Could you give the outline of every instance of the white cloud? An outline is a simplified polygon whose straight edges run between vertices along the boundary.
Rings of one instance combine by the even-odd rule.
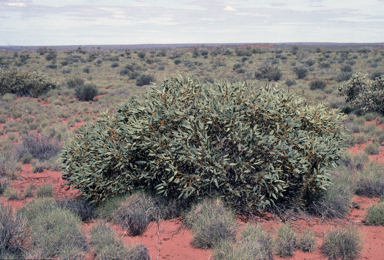
[[[26,7],[26,4],[24,3],[2,3],[6,6],[15,7]]]
[[[230,6],[227,6],[223,9],[226,11],[236,12],[237,10]]]

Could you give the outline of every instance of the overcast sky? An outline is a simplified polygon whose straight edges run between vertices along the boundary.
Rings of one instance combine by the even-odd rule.
[[[384,0],[236,0],[232,1],[216,0],[65,0],[0,0],[0,45],[40,46],[57,45],[153,44],[178,43],[267,43],[290,42],[384,42]]]

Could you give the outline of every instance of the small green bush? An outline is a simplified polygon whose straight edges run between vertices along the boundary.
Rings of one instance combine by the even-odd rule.
[[[96,85],[94,84],[88,84],[81,86],[82,85],[78,85],[75,89],[75,96],[81,101],[91,101],[95,98],[94,97],[98,95],[98,90]]]
[[[340,218],[347,215],[352,204],[352,198],[354,194],[355,190],[352,185],[346,185],[346,183],[349,183],[347,179],[348,177],[339,172],[335,172],[332,181],[332,185],[328,187],[326,191],[321,194],[320,198],[312,204],[309,208],[311,210],[313,209],[315,214],[324,218]]]
[[[376,155],[380,153],[380,144],[378,143],[370,143],[372,144],[368,144],[364,149],[364,153],[365,152],[370,155]]]
[[[193,245],[199,248],[211,248],[217,245],[224,240],[230,240],[235,241],[236,233],[236,224],[233,212],[225,208],[223,202],[219,199],[207,199],[193,206],[189,213],[186,215],[185,220],[187,224],[193,231]]]
[[[7,186],[4,191],[3,194],[4,196],[8,198],[8,200],[17,200],[21,198],[20,195],[16,189],[15,189],[11,186]]]
[[[6,188],[10,186],[10,183],[6,180],[4,181],[0,181],[0,194],[1,196],[4,192]]]
[[[319,89],[324,90],[324,89],[326,86],[326,82],[322,80],[313,80],[315,81],[311,81],[309,84],[310,89],[312,90]]]
[[[13,69],[9,70],[4,70],[0,68],[0,95],[3,95],[7,93],[12,93],[18,96],[26,96],[37,97],[42,94],[47,92],[51,89],[53,89],[57,87],[55,82],[54,82],[46,75],[35,72],[24,72],[17,70]]]
[[[365,224],[370,225],[383,225],[384,227],[384,202],[382,202],[378,204],[374,204],[367,208],[366,214],[364,220]]]
[[[108,225],[104,223],[98,222],[91,230],[91,244],[95,247],[96,259],[118,259],[141,260],[151,260],[148,249],[144,245],[140,244],[136,245],[132,244],[127,248],[121,238],[118,239],[114,230]]]
[[[43,135],[39,135],[32,132],[22,137],[22,143],[16,146],[15,154],[19,160],[23,158],[29,154],[34,158],[41,160],[47,160],[54,157],[61,151],[62,147],[60,143],[54,140]]]
[[[302,79],[306,77],[307,76],[309,71],[304,67],[294,67],[293,70],[296,74],[298,78],[298,79]]]
[[[384,99],[384,77],[376,78],[373,80],[369,79],[368,74],[354,74],[347,82],[339,87],[339,94],[346,97],[346,101],[352,108],[361,110],[365,112],[377,112],[384,115],[384,102],[381,101]]]
[[[83,86],[84,84],[84,80],[80,78],[75,77],[75,78],[67,80],[67,83],[66,81],[68,88],[76,88],[78,86]]]
[[[220,242],[214,249],[212,254],[215,260],[256,260],[254,259],[263,260],[273,260],[273,255],[274,247],[273,240],[271,236],[268,232],[264,231],[260,225],[255,226],[248,223],[244,228],[241,234],[241,240],[235,243],[231,240],[225,240]]]
[[[36,194],[38,198],[49,197],[53,197],[53,191],[54,187],[52,183],[48,183],[41,186],[37,189]]]
[[[345,227],[334,229],[329,230],[325,233],[323,241],[322,249],[324,253],[331,259],[341,259],[345,260],[350,259],[357,259],[360,253],[363,248],[363,242],[358,228],[354,226],[348,226],[350,227]]]
[[[296,248],[305,252],[312,252],[315,250],[316,246],[316,238],[313,231],[309,230],[308,230],[301,232],[296,238]]]
[[[293,229],[289,223],[285,224],[281,224],[278,229],[277,232],[276,245],[276,253],[278,256],[285,257],[293,256],[295,252],[296,248],[295,246],[296,244],[296,235]]]
[[[58,208],[47,212],[40,212],[31,222],[31,249],[27,256],[28,259],[59,257],[61,259],[78,259],[87,251],[87,242],[82,230],[81,220],[74,214],[69,211]]]
[[[144,74],[140,75],[140,76],[136,78],[136,85],[139,86],[150,85],[151,82],[154,81],[153,76],[149,74]]]
[[[146,230],[148,226],[150,221],[154,218],[156,212],[155,207],[155,201],[149,196],[143,193],[139,192],[127,198],[116,210],[113,215],[113,221],[122,227],[131,236],[135,236],[143,234]]]
[[[380,163],[372,162],[367,165],[359,172],[355,173],[355,177],[357,180],[356,185],[356,189],[355,193],[358,195],[371,197],[378,196],[382,196],[384,193],[384,176],[382,170],[382,166]]]
[[[273,64],[269,62],[264,62],[266,63],[261,64],[255,73],[255,78],[258,79],[263,79],[265,78],[269,80],[270,81],[276,81],[280,80],[283,74],[282,73],[278,66],[274,66]]]
[[[25,242],[27,242],[29,233],[28,224],[26,220],[21,214],[17,214],[12,211],[10,207],[4,207],[0,202],[0,258],[5,259],[22,259],[22,254],[25,250]]]
[[[351,72],[342,72],[338,73],[335,79],[338,82],[348,81],[352,76],[354,74]]]
[[[94,218],[97,214],[97,213],[93,205],[90,205],[83,197],[79,196],[74,198],[65,197],[57,198],[55,199],[58,206],[64,209],[70,210],[72,212],[80,217],[82,221],[86,221]]]
[[[297,84],[296,80],[292,79],[286,79],[285,84],[289,87]]]

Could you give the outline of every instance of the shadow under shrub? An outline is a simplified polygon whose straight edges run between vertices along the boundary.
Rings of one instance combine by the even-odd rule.
[[[79,129],[79,133],[67,145],[62,154],[63,179],[95,203],[114,195],[141,187],[147,190],[155,191],[166,197],[181,199],[201,199],[211,196],[219,196],[228,204],[239,210],[258,209],[269,206],[280,197],[299,192],[303,194],[317,192],[329,185],[330,177],[326,170],[341,157],[342,134],[339,122],[343,116],[336,111],[329,109],[325,104],[311,105],[284,90],[269,86],[256,86],[239,82],[233,84],[224,82],[207,85],[190,78],[173,78],[165,80],[161,86],[152,86],[143,99],[131,99],[111,116],[104,115],[97,121]]]

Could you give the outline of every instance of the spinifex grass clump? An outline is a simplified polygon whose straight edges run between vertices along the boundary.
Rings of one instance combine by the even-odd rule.
[[[112,115],[104,115],[95,123],[91,123],[80,129],[74,140],[68,143],[62,154],[63,166],[63,178],[73,187],[78,189],[93,202],[98,202],[109,196],[141,187],[148,190],[156,190],[165,196],[180,198],[199,199],[210,196],[221,196],[226,203],[241,209],[251,208],[258,209],[270,205],[280,197],[288,197],[299,194],[303,197],[326,188],[330,178],[326,171],[341,157],[342,132],[339,123],[342,117],[337,110],[330,110],[323,104],[312,106],[292,94],[271,86],[261,87],[244,83],[231,83],[224,82],[206,85],[190,78],[171,78],[166,80],[159,86],[152,86],[148,94],[141,99],[131,99]]]

